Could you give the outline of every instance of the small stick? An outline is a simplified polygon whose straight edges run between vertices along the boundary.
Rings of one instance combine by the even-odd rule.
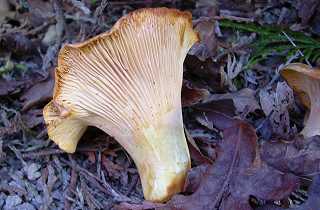
[[[85,177],[93,183],[98,188],[103,192],[104,192],[113,196],[117,201],[122,202],[128,201],[132,201],[131,199],[124,195],[120,194],[117,192],[108,184],[107,185],[104,183],[96,176],[87,170],[75,163],[74,166],[75,169],[86,176],[83,177]],[[62,162],[72,167],[73,167],[73,164],[71,162],[64,159],[61,159]]]
[[[286,34],[283,30],[282,32],[291,44],[296,48],[297,48],[297,46],[294,42],[287,34],[287,32]],[[298,48],[298,53],[303,57],[305,57],[301,50],[299,49]],[[308,58],[305,58],[305,62],[310,66],[312,66],[308,60],[306,59]]]

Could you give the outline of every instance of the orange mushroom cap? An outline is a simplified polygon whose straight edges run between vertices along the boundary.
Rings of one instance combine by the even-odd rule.
[[[44,109],[44,117],[47,125],[49,137],[62,149],[68,152],[74,152],[77,144],[87,126],[96,126],[115,138],[126,150],[134,160],[140,175],[144,193],[146,199],[159,202],[167,200],[174,194],[182,190],[186,173],[190,166],[190,158],[183,130],[183,126],[181,106],[181,92],[183,68],[183,62],[190,47],[198,40],[198,36],[192,28],[191,14],[174,9],[160,8],[150,8],[137,10],[120,19],[110,31],[99,35],[82,43],[64,45],[59,54],[53,99]]]

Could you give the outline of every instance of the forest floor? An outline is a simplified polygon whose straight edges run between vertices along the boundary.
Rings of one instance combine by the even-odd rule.
[[[173,209],[205,210],[211,209],[228,210],[279,210],[283,209],[306,210],[320,209],[320,138],[316,136],[305,138],[299,134],[303,128],[308,110],[279,73],[286,64],[300,62],[315,67],[320,65],[320,0],[258,0],[198,0],[158,0],[119,1],[93,0],[0,0],[0,209],[40,210],[55,209]],[[115,140],[96,128],[89,128],[82,138],[74,154],[65,154],[48,137],[42,114],[43,107],[51,100],[54,83],[54,70],[59,50],[64,44],[80,42],[110,29],[118,19],[129,12],[142,7],[171,7],[192,12],[194,29],[199,33],[201,41],[193,46],[184,62],[184,79],[182,92],[183,115],[192,161],[192,168],[189,173],[184,193],[175,196],[164,205],[144,201],[139,176],[131,158]],[[308,97],[320,97],[320,93]]]

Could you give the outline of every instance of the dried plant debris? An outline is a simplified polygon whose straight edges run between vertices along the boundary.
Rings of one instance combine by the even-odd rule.
[[[199,34],[200,40],[202,40],[198,43],[197,43],[190,49],[189,54],[191,55],[195,55],[199,60],[203,61],[216,55],[217,44],[215,32],[215,25],[214,21],[206,20],[198,20],[194,25],[195,29]]]
[[[210,93],[207,89],[195,87],[192,83],[186,80],[184,82],[183,80],[182,93],[182,106],[185,107],[191,106],[199,103],[207,99]]]
[[[320,203],[320,198],[319,200],[320,194],[319,188],[320,182],[320,175],[316,175],[314,178],[312,183],[308,192],[308,195],[309,197],[305,203],[300,206],[292,208],[289,209],[293,210],[312,210],[319,209]],[[257,208],[257,210],[282,210],[286,209],[275,205],[273,205],[269,204],[271,205],[266,205],[262,207]]]
[[[319,150],[320,144],[320,137],[318,136],[313,137],[306,139],[300,136],[289,142],[285,141],[277,140],[266,142],[262,145],[262,151],[261,155],[263,160],[273,167],[285,173],[292,173],[298,176],[313,176],[320,173],[320,154]]]
[[[23,102],[23,106],[22,111],[26,111],[33,107],[42,103],[48,102],[52,97],[53,90],[54,86],[54,69],[52,68],[49,73],[47,78],[43,79],[45,80],[40,82],[36,84],[35,84],[23,94],[20,98]]]
[[[291,88],[284,82],[278,82],[277,86],[275,91],[269,91],[265,89],[262,89],[259,94],[260,99],[260,103],[263,111],[268,118],[275,134],[288,138],[293,132],[291,128],[289,117],[289,112],[290,106],[292,106],[294,102],[293,92]]]
[[[168,203],[169,209],[251,209],[249,202],[249,196],[256,196],[257,198],[269,200],[279,200],[289,195],[292,191],[298,187],[299,183],[299,178],[291,174],[285,174],[269,166],[260,160],[257,144],[257,137],[253,128],[246,123],[239,120],[233,120],[221,114],[212,112],[208,112],[203,117],[208,120],[210,124],[215,126],[223,131],[223,138],[218,149],[218,156],[213,165],[209,165],[199,178],[201,181],[194,193],[188,196],[177,195]]]
[[[134,1],[94,0],[44,0],[0,0],[0,209],[11,210],[65,209],[70,210],[85,209],[136,210],[140,209],[245,210],[316,210],[320,209],[319,190],[320,147],[317,118],[317,78],[320,62],[320,3],[316,0],[253,1],[243,0],[186,0]],[[201,39],[189,51],[183,65],[182,90],[181,94],[184,130],[191,158],[191,166],[182,191],[166,203],[154,203],[144,200],[140,178],[134,162],[121,146],[111,137],[90,126],[82,137],[75,154],[69,155],[62,151],[49,140],[43,116],[43,106],[52,99],[54,82],[59,50],[65,45],[81,42],[109,30],[118,19],[132,11],[144,7],[169,7],[191,12],[193,27]],[[295,71],[313,75],[311,81]],[[148,59],[148,54],[139,59]],[[296,75],[305,81],[297,80]],[[153,62],[161,61],[160,57]]]
[[[210,101],[216,101],[228,99],[232,99],[233,102],[237,112],[237,114],[241,114],[241,116],[244,116],[251,112],[253,112],[258,109],[260,109],[260,107],[255,97],[255,91],[249,88],[245,88],[238,91],[229,93],[221,94],[215,94],[211,95],[202,101],[207,104]]]

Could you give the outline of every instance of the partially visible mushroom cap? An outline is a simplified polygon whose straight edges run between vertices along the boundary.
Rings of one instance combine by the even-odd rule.
[[[60,148],[68,152],[74,152],[79,139],[88,125],[98,127],[115,138],[127,151],[135,162],[141,178],[145,199],[155,201],[164,201],[174,194],[182,190],[187,170],[190,168],[190,158],[184,134],[181,109],[181,92],[183,68],[183,63],[189,49],[199,38],[192,28],[191,14],[173,9],[159,8],[137,10],[120,19],[109,32],[99,35],[83,43],[65,45],[59,53],[58,64],[56,71],[56,80],[53,99],[44,110],[44,117],[47,124],[49,137],[58,144]]]
[[[69,153],[75,152],[77,144],[87,127],[86,123],[84,123],[76,118],[71,116],[69,112],[62,107],[57,104],[53,101],[46,105],[43,111],[44,112],[45,120],[47,125],[48,133],[49,137],[55,141],[55,142],[60,148]]]
[[[310,137],[316,135],[320,135],[320,69],[311,67],[307,65],[300,63],[291,63],[293,64],[286,65],[280,72],[282,76],[293,89],[295,91],[303,105],[310,110],[309,116],[305,123],[305,126],[301,133],[306,137]]]

